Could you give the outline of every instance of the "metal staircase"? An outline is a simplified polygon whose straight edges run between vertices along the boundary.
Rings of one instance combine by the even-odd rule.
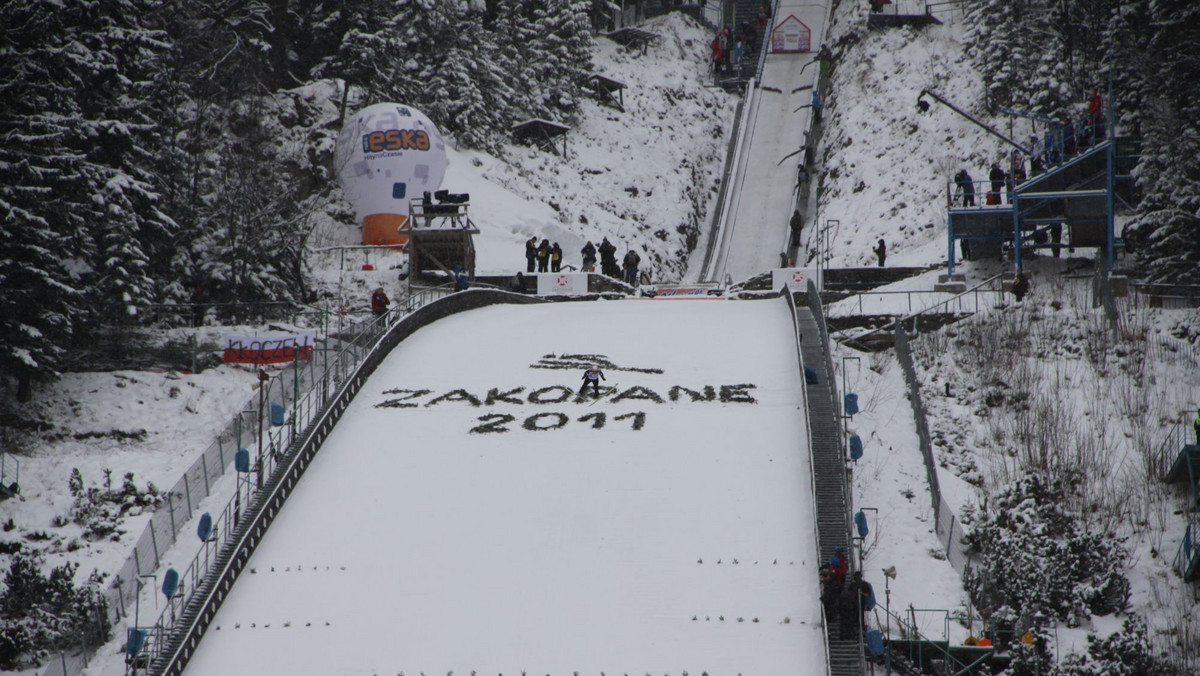
[[[821,561],[828,561],[838,548],[851,551],[849,477],[846,467],[833,379],[827,330],[820,312],[818,299],[816,315],[810,307],[796,306],[796,319],[801,339],[801,349],[804,365],[815,370],[818,376],[816,384],[807,384],[808,418],[811,433],[810,445],[815,489],[818,545]],[[841,640],[839,628],[826,624],[831,676],[857,676],[863,673],[863,651],[861,639]],[[815,290],[810,290],[810,299],[815,299]]]

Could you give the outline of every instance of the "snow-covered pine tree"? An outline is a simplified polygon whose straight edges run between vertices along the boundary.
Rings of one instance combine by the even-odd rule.
[[[1106,637],[1100,637],[1093,633],[1087,634],[1088,646],[1086,654],[1073,653],[1066,655],[1054,672],[1058,676],[1137,676],[1155,674],[1177,673],[1157,655],[1150,641],[1145,620],[1139,615],[1129,615],[1123,622],[1120,630]]]
[[[336,47],[313,71],[317,76],[341,79],[352,86],[380,92],[388,88],[393,81],[405,81],[405,72],[411,70],[410,61],[421,40],[404,24],[427,11],[425,4],[419,3],[400,8],[391,0],[367,0],[344,7],[339,23],[345,28]],[[420,107],[419,102],[406,96],[396,101]]]
[[[1200,283],[1200,86],[1200,6],[1150,0],[1148,21],[1137,26],[1147,38],[1147,54],[1152,66],[1144,74],[1149,93],[1140,112],[1143,141],[1140,161],[1133,174],[1143,197],[1128,234],[1135,256],[1146,266],[1148,280],[1157,282]]]
[[[492,5],[492,15],[487,25],[496,49],[492,59],[498,69],[505,73],[509,91],[506,107],[509,112],[509,124],[541,115],[542,111],[538,104],[537,87],[531,85],[535,76],[531,64],[537,61],[533,55],[533,44],[537,34],[527,3],[520,0],[496,0]]]
[[[444,121],[443,130],[450,133],[467,146],[495,150],[506,140],[506,133],[517,113],[512,104],[516,92],[509,86],[510,73],[493,57],[501,51],[495,40],[495,34],[485,30],[479,16],[466,16],[459,20],[459,28],[454,31],[454,43],[448,51],[435,79],[434,91],[438,94],[430,104],[431,114]]]
[[[1123,608],[1128,601],[1129,582],[1125,575],[1126,555],[1121,541],[1110,534],[1088,531],[1084,520],[1064,509],[1064,492],[1077,490],[1061,481],[1051,482],[1034,475],[1002,488],[991,495],[969,537],[973,545],[982,553],[990,582],[1017,615],[1029,617],[1039,613],[1064,619],[1082,620],[1090,614],[1107,615]],[[974,584],[977,597],[982,590],[977,579]]]
[[[127,308],[155,301],[155,283],[150,274],[149,259],[159,251],[172,249],[173,221],[157,208],[159,197],[154,184],[154,156],[164,144],[159,132],[152,96],[159,57],[168,47],[165,33],[140,25],[153,14],[152,4],[143,0],[121,0],[103,3],[78,3],[79,11],[68,13],[74,20],[64,38],[72,44],[85,86],[77,90],[80,99],[79,144],[85,159],[78,170],[91,186],[92,199],[82,206],[80,216],[86,220],[86,250],[91,253],[90,270],[81,277],[87,292],[90,320],[84,326],[95,327],[123,320]]]
[[[1115,11],[1116,3],[1111,0],[1026,0],[1019,2],[1005,2],[998,0],[983,0],[969,9],[968,52],[981,74],[991,100],[996,104],[1030,110],[1057,117],[1065,121],[1069,106],[1083,102],[1091,90],[1101,87],[1102,71],[1106,66],[1106,42],[1101,40],[1108,17]]]
[[[1062,29],[1066,24],[1059,9],[1047,6],[1051,3],[1040,2],[1024,16],[1013,18],[1018,26],[1016,33],[1019,46],[1014,52],[1019,60],[1015,65],[1014,78],[1018,94],[1017,107],[1049,115],[1063,122],[1067,121],[1071,104],[1082,100],[1072,85],[1072,48]]]
[[[80,89],[88,85],[89,67],[76,58],[72,43],[78,36],[79,8],[47,0],[0,4],[0,25],[22,28],[3,32],[4,59],[0,59],[0,137],[7,140],[0,145],[0,275],[0,373],[16,379],[18,400],[31,398],[33,382],[56,378],[64,351],[72,336],[73,320],[84,308],[77,280],[68,274],[63,263],[85,255],[91,240],[86,215],[94,211],[94,197],[103,186],[95,183],[96,174],[84,171],[88,161],[84,123],[91,119],[82,106]]]
[[[568,119],[575,114],[582,87],[590,69],[593,37],[588,14],[590,7],[586,0],[542,0],[530,4],[532,13],[532,25],[535,36],[530,45],[528,66],[533,77],[530,82],[536,83],[535,101],[544,116],[553,119]]]
[[[233,132],[212,141],[218,145],[212,149],[219,159],[216,169],[204,186],[199,224],[192,247],[192,255],[210,298],[216,301],[250,303],[290,300],[300,293],[301,287],[287,284],[283,274],[295,267],[295,258],[301,255],[296,223],[304,218],[305,198],[312,192],[303,155],[295,158],[288,153],[304,151],[279,143],[279,131],[271,126],[268,99],[252,97],[228,106],[222,126]]]
[[[980,74],[989,99],[999,105],[1012,106],[1023,100],[1024,90],[1022,76],[1025,66],[1022,42],[1017,34],[1019,29],[1014,16],[1018,9],[1013,3],[1000,0],[984,0],[971,5],[968,10],[967,51]]]

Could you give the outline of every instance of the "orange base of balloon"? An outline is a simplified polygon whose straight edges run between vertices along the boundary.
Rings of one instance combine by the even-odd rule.
[[[398,246],[406,245],[409,238],[407,232],[401,232],[407,221],[407,217],[399,214],[373,214],[365,217],[363,223],[363,231],[362,244],[367,245]]]

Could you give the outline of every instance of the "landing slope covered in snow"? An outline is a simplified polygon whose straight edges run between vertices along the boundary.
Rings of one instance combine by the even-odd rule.
[[[806,428],[791,316],[782,302],[633,301],[488,308],[451,317],[417,333],[394,351],[364,386],[260,546],[189,666],[188,674],[229,674],[253,663],[256,674],[497,673],[823,673],[824,660]],[[583,363],[603,363],[614,393],[597,400],[576,400]]]

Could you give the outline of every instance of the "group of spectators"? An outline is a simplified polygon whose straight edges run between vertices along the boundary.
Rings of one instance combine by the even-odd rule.
[[[536,236],[532,236],[525,244],[526,272],[531,273],[535,272],[535,266],[537,272],[559,272],[561,267],[563,251],[556,241],[552,245],[548,239],[543,239],[539,245]]]
[[[727,70],[739,65],[747,53],[756,54],[761,44],[761,40],[770,20],[771,12],[769,4],[761,4],[754,20],[745,19],[738,24],[736,30],[728,24],[718,30],[711,44],[713,66],[715,71]]]
[[[1043,136],[1032,134],[1029,140],[1029,173],[1026,172],[1025,158],[1019,150],[1014,150],[991,165],[988,176],[989,189],[984,198],[984,203],[988,205],[1000,205],[1007,199],[1010,203],[1012,187],[1026,180],[1028,176],[1035,176],[1044,172],[1046,168],[1058,165],[1105,138],[1106,128],[1103,101],[1098,92],[1093,90],[1086,112],[1082,112],[1077,120],[1068,119],[1065,124],[1047,131]],[[953,177],[957,187],[955,201],[963,206],[976,206],[976,184],[965,167]]]
[[[637,285],[639,281],[639,274],[640,256],[634,249],[629,249],[623,257],[621,264],[618,264],[616,256],[617,248],[605,236],[598,248],[589,240],[581,250],[583,272],[594,272],[598,254],[602,274],[621,280],[630,285]]]
[[[827,564],[820,568],[821,601],[824,608],[826,620],[830,627],[837,623],[841,639],[854,639],[858,637],[857,632],[865,630],[865,614],[875,607],[875,597],[872,585],[862,579],[862,573],[857,571],[848,577],[849,559],[844,549],[839,548]]]
[[[1033,174],[1041,173],[1045,167],[1054,166],[1069,159],[1085,149],[1100,142],[1106,137],[1107,129],[1103,100],[1097,91],[1093,91],[1086,111],[1081,111],[1075,119],[1068,118],[1066,123],[1045,133],[1043,137],[1031,135],[1031,168]]]
[[[600,273],[621,280],[631,285],[639,284],[640,255],[632,248],[627,251],[619,264],[617,258],[617,248],[605,236],[598,247],[589,240],[580,251],[582,260],[581,271],[586,273],[595,272],[597,260],[600,264]],[[551,244],[546,238],[539,243],[535,235],[525,242],[526,272],[561,272],[563,255],[562,249],[557,242]],[[518,273],[522,284],[524,277]],[[514,277],[514,289],[518,282]]]

